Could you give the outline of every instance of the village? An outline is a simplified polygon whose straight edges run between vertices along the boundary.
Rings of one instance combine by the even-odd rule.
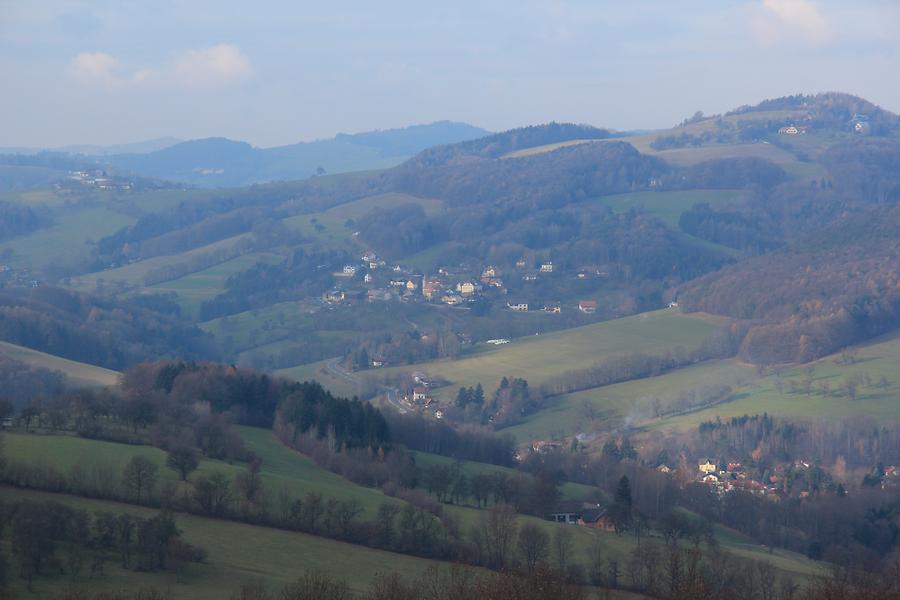
[[[472,275],[473,269],[466,265],[440,267],[434,274],[424,274],[402,264],[389,265],[373,251],[366,251],[360,258],[360,262],[344,265],[340,271],[334,273],[335,287],[323,295],[323,301],[332,304],[359,302],[419,302],[463,309],[470,308],[482,300],[501,301],[507,310],[518,313],[561,314],[565,307],[560,301],[535,303],[520,298],[510,299],[510,292],[499,269],[491,265],[485,266],[477,277]],[[552,261],[541,261],[529,268],[526,259],[522,258],[516,262],[515,272],[508,274],[524,283],[536,282],[540,279],[560,275]],[[573,276],[578,280],[609,277],[609,268],[594,265],[579,268]],[[581,299],[566,308],[591,316],[597,312],[599,302],[595,299]]]

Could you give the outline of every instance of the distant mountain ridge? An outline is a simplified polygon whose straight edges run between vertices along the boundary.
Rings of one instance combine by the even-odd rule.
[[[77,154],[89,156],[106,156],[120,154],[143,154],[165,149],[184,141],[178,138],[169,136],[136,142],[108,145],[86,144],[76,144],[50,148],[26,147],[16,147],[0,148],[0,154],[36,154],[40,152],[49,151],[58,153]]]
[[[313,175],[385,168],[397,165],[416,153],[433,146],[456,143],[486,136],[491,132],[465,123],[441,121],[422,125],[352,134],[339,134],[333,138],[270,148],[256,148],[247,143],[223,138],[209,138],[182,142],[147,154],[127,153],[104,157],[104,161],[113,166],[144,176],[160,178],[203,187],[230,187],[273,181],[302,179]]]

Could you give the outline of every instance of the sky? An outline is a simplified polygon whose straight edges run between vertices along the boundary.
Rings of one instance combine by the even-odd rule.
[[[222,136],[268,147],[356,132],[444,120],[463,121],[495,131],[555,120],[623,129],[669,128],[699,109],[710,115],[785,94],[842,91],[860,95],[891,111],[900,111],[900,0],[715,0],[577,1],[523,0],[343,0],[339,2],[195,0],[0,0],[0,147],[125,143],[166,136],[187,139]]]

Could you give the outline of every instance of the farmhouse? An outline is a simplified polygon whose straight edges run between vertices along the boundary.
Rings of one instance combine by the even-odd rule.
[[[517,303],[508,303],[508,308],[514,311],[519,312],[528,312],[529,308],[528,303],[524,302],[519,302]]]
[[[465,297],[471,296],[475,294],[476,290],[476,286],[471,282],[468,281],[457,284],[457,291]]]
[[[598,304],[597,300],[583,300],[578,302],[578,308],[582,313],[589,314],[595,314]]]
[[[715,463],[708,459],[704,459],[698,463],[698,467],[699,471],[705,474],[715,473],[718,469]]]
[[[545,304],[543,311],[549,313],[557,314],[561,313],[561,308],[560,304],[556,303],[551,303],[549,304]]]
[[[413,401],[425,401],[427,394],[427,389],[423,386],[417,386],[413,388],[413,392],[412,397]]]
[[[498,276],[498,272],[495,267],[491,266],[487,266],[483,271],[481,276],[483,280],[485,278],[490,279],[494,278]]]
[[[549,261],[548,262],[542,263],[540,267],[540,272],[545,273],[552,273],[554,269],[553,263]]]
[[[576,524],[586,527],[606,531],[615,531],[615,524],[608,514],[607,510],[598,506],[594,508],[584,510]]]
[[[357,269],[354,265],[345,265],[342,270],[342,275],[348,277],[355,276]]]
[[[785,127],[781,127],[778,131],[779,134],[784,135],[793,135],[804,134],[808,132],[808,126],[797,126],[792,125]]]

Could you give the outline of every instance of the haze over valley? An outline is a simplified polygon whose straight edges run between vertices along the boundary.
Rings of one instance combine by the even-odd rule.
[[[900,133],[896,82],[886,81],[900,46],[883,24],[900,14],[889,4],[864,1],[851,17],[841,4],[808,0],[768,0],[681,7],[527,3],[514,13],[485,4],[464,17],[437,7],[240,8],[215,14],[163,2],[157,10],[53,1],[41,9],[11,2],[0,8],[0,46],[18,51],[0,70],[36,74],[0,102],[19,116],[0,137],[0,597],[81,600],[180,598],[298,599],[837,599],[900,598],[894,567],[900,541]],[[50,88],[71,98],[55,112],[46,105]],[[167,55],[146,45],[165,29]],[[783,58],[761,79],[762,60]],[[312,42],[322,51],[318,63],[308,61]],[[727,41],[715,23],[734,28]]]

